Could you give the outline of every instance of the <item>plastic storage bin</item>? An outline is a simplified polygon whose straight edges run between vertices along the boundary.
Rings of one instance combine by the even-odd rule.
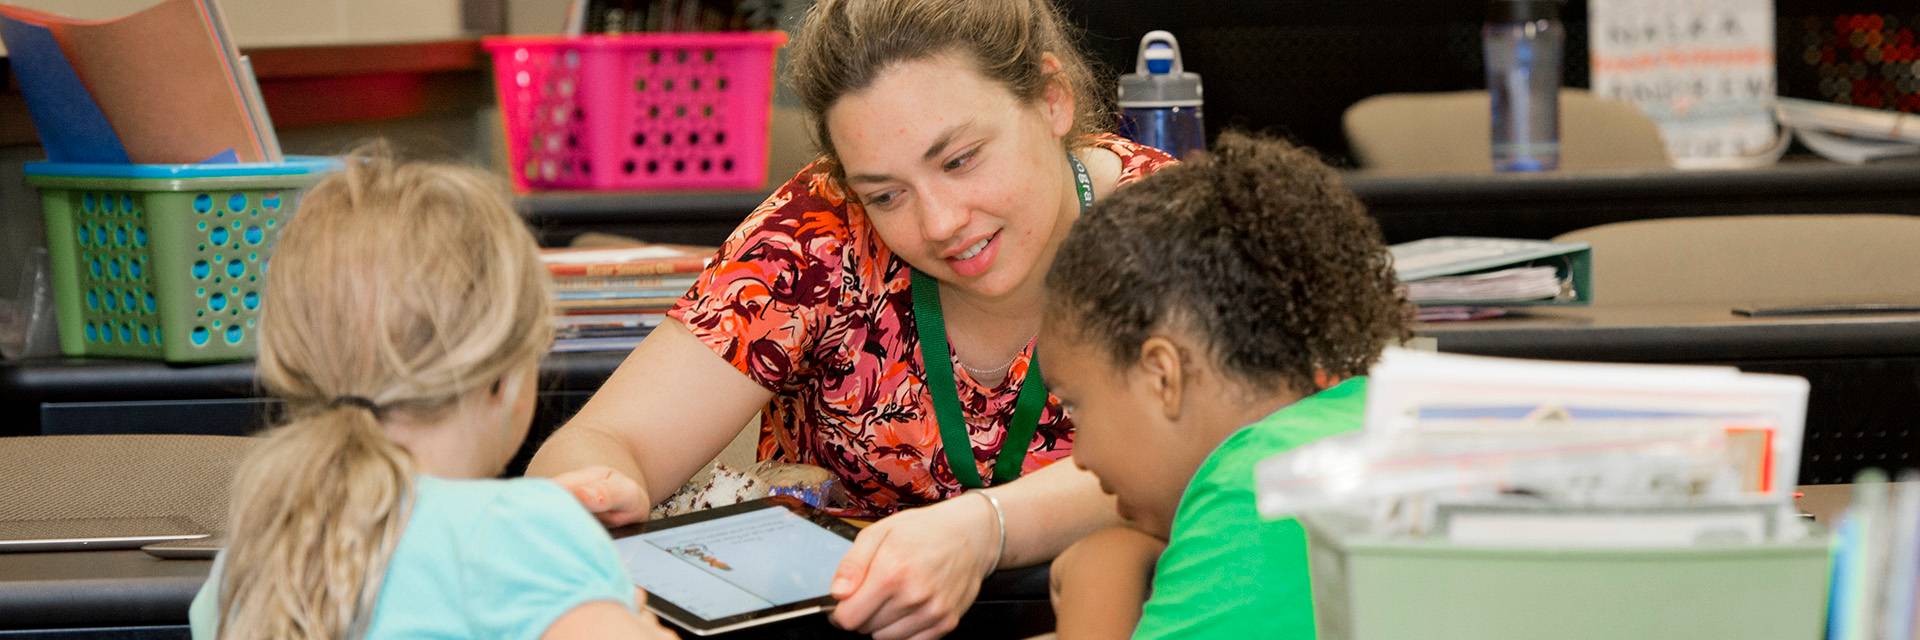
[[[1318,637],[1324,640],[1370,640],[1420,638],[1424,640],[1589,639],[1690,639],[1717,638],[1818,640],[1824,631],[1830,546],[1822,539],[1760,545],[1649,549],[1556,549],[1466,547],[1425,540],[1342,540],[1310,525],[1309,550]]]
[[[513,183],[518,190],[560,189],[633,190],[758,188],[765,182],[774,54],[787,38],[781,32],[716,32],[712,33],[666,33],[572,37],[495,37],[482,40],[494,63],[495,84],[504,125]]]
[[[268,259],[279,228],[295,211],[300,193],[338,165],[333,159],[306,158],[280,163],[190,165],[115,165],[36,162],[25,165],[26,182],[40,190],[45,218],[61,350],[68,356],[112,356],[184,362],[224,361],[251,358]]]

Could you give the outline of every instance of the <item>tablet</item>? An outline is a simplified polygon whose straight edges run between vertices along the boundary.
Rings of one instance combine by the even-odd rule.
[[[0,552],[26,552],[131,549],[158,542],[200,538],[209,535],[189,521],[173,517],[131,517],[127,518],[100,518],[0,521]]]
[[[709,635],[828,610],[837,602],[828,594],[831,581],[841,558],[850,548],[857,529],[796,499],[781,495],[613,530],[614,542],[636,585],[648,592],[648,608],[695,635]]]
[[[225,548],[226,540],[223,535],[212,535],[200,538],[151,543],[140,547],[143,552],[156,557],[166,559],[213,559]]]

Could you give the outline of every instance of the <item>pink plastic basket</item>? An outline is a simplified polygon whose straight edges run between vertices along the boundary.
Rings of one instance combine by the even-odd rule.
[[[757,188],[765,182],[774,51],[787,40],[782,32],[717,32],[713,33],[667,33],[572,37],[491,37],[482,41],[494,61],[495,83],[504,123],[514,186],[521,191],[553,189],[627,190]]]

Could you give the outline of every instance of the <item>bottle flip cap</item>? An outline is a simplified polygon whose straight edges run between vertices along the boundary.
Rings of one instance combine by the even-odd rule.
[[[1120,75],[1118,105],[1124,108],[1199,107],[1202,103],[1202,86],[1200,74],[1184,71],[1177,39],[1169,32],[1157,30],[1148,33],[1141,39],[1135,73]]]

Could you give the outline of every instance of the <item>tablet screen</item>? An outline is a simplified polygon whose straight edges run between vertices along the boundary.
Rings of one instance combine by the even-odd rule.
[[[852,541],[782,507],[769,507],[615,539],[615,543],[636,584],[650,593],[651,598],[664,599],[701,618],[715,620],[826,596],[835,570]]]

